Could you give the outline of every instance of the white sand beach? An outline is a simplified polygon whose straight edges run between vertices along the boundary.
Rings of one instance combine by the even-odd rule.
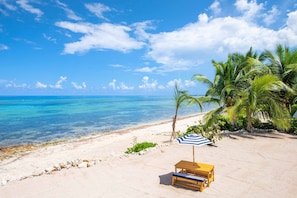
[[[174,165],[181,160],[192,161],[192,147],[169,142],[171,131],[171,121],[163,121],[120,131],[99,136],[92,136],[55,145],[51,145],[0,161],[0,198],[13,198],[17,197],[28,198],[67,197],[86,197],[90,198],[107,197],[200,197],[204,198],[211,197],[283,197],[290,198],[296,197],[297,191],[297,136],[290,135],[277,132],[251,134],[247,133],[234,134],[224,137],[213,146],[203,146],[194,148],[196,161],[215,165],[215,181],[202,192],[171,186],[171,175],[174,170]],[[139,142],[146,141],[158,143],[157,147],[148,151],[141,155],[124,155],[127,148],[132,146],[135,140]],[[46,174],[44,170],[52,170],[54,166],[59,166],[75,160],[94,162],[93,166],[80,168],[76,167],[66,168]],[[184,132],[188,126],[196,124],[203,114],[177,120],[177,130]]]

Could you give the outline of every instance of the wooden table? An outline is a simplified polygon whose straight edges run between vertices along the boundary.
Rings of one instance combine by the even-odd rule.
[[[193,162],[181,160],[176,164],[175,165],[175,172],[189,173],[206,178],[208,182],[207,186],[209,187],[210,186],[210,182],[214,181],[214,165],[201,163],[197,162]]]

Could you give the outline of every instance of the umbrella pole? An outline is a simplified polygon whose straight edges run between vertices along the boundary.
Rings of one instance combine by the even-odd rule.
[[[193,162],[195,162],[195,158],[194,145],[193,146]]]

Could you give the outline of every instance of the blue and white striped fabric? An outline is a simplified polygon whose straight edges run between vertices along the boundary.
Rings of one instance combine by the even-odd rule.
[[[175,139],[177,140],[179,144],[192,145],[193,149],[193,162],[195,162],[195,157],[194,146],[200,146],[209,144],[213,143],[210,140],[202,136],[195,134],[191,134]]]
[[[196,134],[188,134],[188,135],[175,139],[177,140],[179,144],[185,144],[189,145],[200,146],[205,145],[213,143],[208,139]]]

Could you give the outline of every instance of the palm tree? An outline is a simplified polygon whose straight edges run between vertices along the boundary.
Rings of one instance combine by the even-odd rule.
[[[187,99],[186,96],[186,92],[181,90],[180,89],[177,83],[175,83],[174,93],[175,105],[175,114],[173,118],[172,127],[172,132],[170,140],[170,143],[174,137],[175,140],[176,136],[176,133],[175,128],[178,112],[179,109],[183,102]]]
[[[279,44],[276,48],[275,52],[275,56],[271,51],[265,50],[262,56],[266,58],[267,63],[273,74],[277,76],[287,85],[296,91],[297,91],[297,49],[293,50],[291,50],[287,47]],[[288,109],[290,110],[291,116],[293,116],[297,109],[297,105],[296,103],[297,99],[297,95],[291,95],[290,97],[286,98],[286,102],[285,102]],[[282,94],[284,93],[279,93]]]
[[[219,62],[211,61],[216,70],[215,76],[213,82],[204,76],[199,74],[193,76],[194,79],[207,85],[208,89],[205,95],[195,99],[203,103],[215,103],[219,106],[205,115],[206,126],[211,126],[217,119],[219,115],[225,114],[236,124],[237,115],[246,116],[247,120],[247,130],[253,132],[253,118],[259,113],[265,114],[267,118],[271,120],[277,128],[285,130],[290,127],[288,110],[284,106],[286,99],[291,96],[295,92],[287,85],[293,85],[291,86],[297,88],[297,81],[296,76],[297,72],[296,57],[297,53],[286,52],[286,61],[276,61],[275,57],[267,51],[259,56],[251,49],[244,55],[237,53],[229,54],[227,62]],[[281,73],[281,67],[275,62],[282,62],[291,63],[286,68],[285,72]],[[283,57],[282,50],[278,48],[279,56]],[[271,62],[269,67],[264,63]],[[288,80],[284,83],[282,79]]]
[[[243,90],[250,86],[251,82],[251,77],[254,78],[258,74],[263,73],[264,69],[268,70],[267,67],[262,64],[260,64],[263,58],[258,56],[257,53],[253,52],[251,47],[250,50],[244,55],[237,53],[229,54],[227,62],[217,62],[213,60],[212,64],[216,69],[215,77],[213,82],[204,76],[199,74],[194,75],[193,79],[203,83],[207,85],[208,89],[204,97],[199,97],[199,101],[210,104],[215,104],[219,107],[207,113],[205,116],[206,125],[210,126],[215,122],[218,116],[224,112],[226,108],[233,106],[240,96],[239,94],[241,90]]]
[[[237,89],[236,84],[236,79],[242,65],[238,64],[242,58],[240,54],[235,53],[228,56],[228,61],[224,63],[222,62],[217,62],[212,59],[212,64],[216,69],[216,73],[213,82],[206,77],[202,75],[198,74],[194,75],[192,79],[202,83],[208,86],[208,90],[204,96],[195,99],[202,102],[205,104],[213,104],[219,107],[207,113],[205,116],[206,125],[210,126],[216,119],[217,115],[221,114],[225,108],[233,105],[235,101]]]
[[[245,114],[247,121],[247,130],[252,133],[253,129],[253,118],[256,114],[261,113],[265,114],[272,122],[276,126],[280,129],[287,130],[290,126],[290,115],[287,109],[283,105],[283,99],[279,94],[275,94],[282,92],[291,93],[294,91],[281,81],[277,76],[270,74],[255,77],[250,87],[244,90],[242,90],[240,94],[241,98],[237,100],[236,104],[228,109],[227,110],[228,114],[232,116],[241,115]]]
[[[276,48],[275,55],[271,52],[267,50],[265,50],[262,56],[265,57],[266,61],[268,61],[268,65],[271,69],[273,73],[274,74],[278,76],[283,82],[291,87],[293,87],[297,82],[296,80],[297,76],[296,77],[297,71],[297,49],[293,50],[291,50],[287,47],[279,44]]]

